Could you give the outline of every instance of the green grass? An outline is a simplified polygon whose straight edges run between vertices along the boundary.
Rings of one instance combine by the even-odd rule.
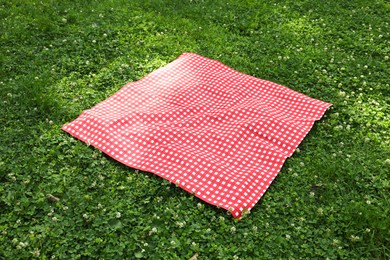
[[[197,253],[200,259],[311,259],[315,258],[344,259],[390,259],[389,181],[390,165],[390,93],[389,78],[390,34],[389,3],[383,0],[329,1],[285,1],[139,0],[60,1],[0,0],[0,259],[10,259],[38,257],[43,259],[114,258],[187,259]],[[183,52],[193,52],[216,59],[242,72],[282,84],[308,95],[334,104],[323,119],[317,123],[295,154],[288,160],[270,189],[248,216],[238,223],[223,210],[202,202],[188,193],[149,173],[137,172],[118,163],[60,130],[62,125],[74,119],[84,110],[112,95],[125,83],[139,79],[176,58]],[[49,193],[61,199],[56,203],[50,203],[46,197]]]

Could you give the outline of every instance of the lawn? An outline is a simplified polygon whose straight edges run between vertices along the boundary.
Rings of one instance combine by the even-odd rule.
[[[85,259],[89,258],[114,259],[188,259],[198,253],[198,259],[307,259],[319,258],[340,259],[390,259],[390,179],[390,65],[390,4],[384,0],[328,1],[283,1],[144,0],[54,1],[0,0],[0,250],[0,259],[36,258],[47,259]],[[60,126],[73,120],[83,111],[112,95],[127,82],[137,80],[178,57],[182,52],[193,52],[218,60],[239,71],[284,85],[310,96],[333,104],[322,120],[318,121],[292,157],[288,159],[275,181],[261,200],[241,221],[237,221],[223,210],[207,204],[172,184],[150,173],[136,171],[117,162],[97,150],[63,132]],[[47,198],[48,193],[60,199],[56,202]]]

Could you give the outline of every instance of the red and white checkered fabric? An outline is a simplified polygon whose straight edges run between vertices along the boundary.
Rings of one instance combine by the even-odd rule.
[[[85,111],[74,121],[63,126],[63,130],[77,138],[92,145],[118,161],[130,167],[153,173],[176,184],[202,200],[230,211],[235,218],[240,218],[244,210],[250,210],[263,195],[280,170],[287,157],[291,156],[299,144],[310,130],[316,120],[319,120],[331,104],[314,99],[283,86],[238,72],[217,61],[191,53],[184,53],[170,64],[155,71],[138,81],[127,84],[112,96],[90,109]]]

